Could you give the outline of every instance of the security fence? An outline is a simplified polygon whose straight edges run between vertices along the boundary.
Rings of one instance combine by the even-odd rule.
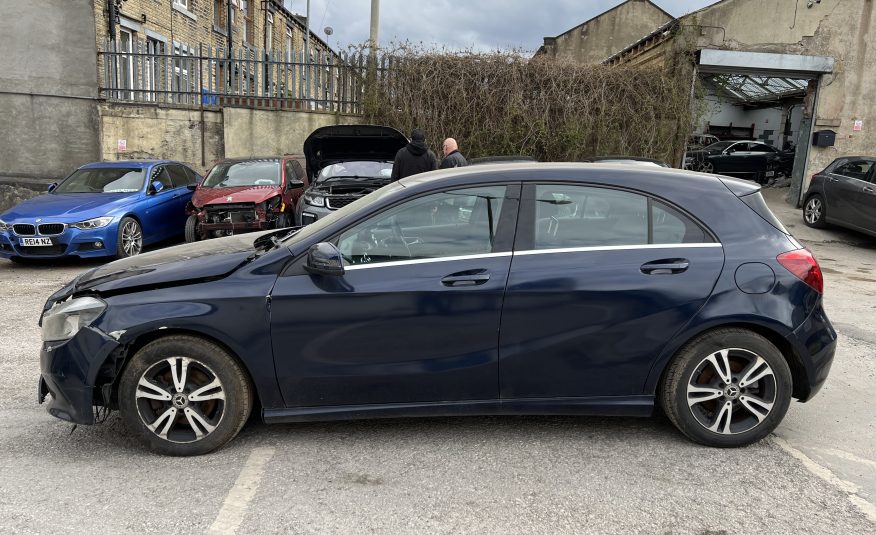
[[[194,107],[209,106],[234,106],[271,109],[314,110],[352,114],[361,114],[369,58],[361,54],[327,54],[320,50],[312,50],[308,59],[303,51],[289,54],[246,47],[229,51],[222,48],[202,45],[197,48],[176,44],[172,47],[160,41],[130,41],[122,43],[107,40],[98,58],[102,76],[100,96],[110,101],[169,104]],[[389,70],[390,58],[381,58],[375,68],[376,76],[381,77]]]

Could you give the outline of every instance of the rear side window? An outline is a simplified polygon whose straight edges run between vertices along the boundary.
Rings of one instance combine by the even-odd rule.
[[[635,193],[599,187],[566,185],[536,185],[534,248],[540,249],[615,246],[630,246],[652,244],[709,243],[714,241],[704,228],[688,216],[666,204]]]

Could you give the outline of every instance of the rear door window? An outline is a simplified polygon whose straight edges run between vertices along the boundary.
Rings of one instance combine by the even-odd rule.
[[[709,232],[692,218],[666,203],[636,193],[600,187],[569,185],[536,185],[535,198],[533,248],[537,250],[591,247],[628,246],[655,244],[709,243],[715,242]]]
[[[174,188],[185,187],[190,183],[190,177],[182,165],[176,164],[169,164],[167,168]]]
[[[873,165],[873,162],[861,159],[857,159],[849,161],[837,168],[834,172],[835,174],[847,177],[866,181]]]

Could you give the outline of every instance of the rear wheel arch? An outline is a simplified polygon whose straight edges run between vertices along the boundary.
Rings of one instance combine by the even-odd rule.
[[[785,359],[791,371],[793,389],[791,397],[799,399],[807,399],[809,395],[808,383],[805,379],[806,371],[801,359],[789,341],[779,332],[763,325],[743,322],[732,322],[711,326],[691,334],[682,342],[675,347],[670,355],[663,360],[658,378],[649,389],[653,393],[659,392],[666,379],[666,375],[673,361],[680,351],[695,340],[717,330],[731,328],[746,330],[761,336],[775,346]]]

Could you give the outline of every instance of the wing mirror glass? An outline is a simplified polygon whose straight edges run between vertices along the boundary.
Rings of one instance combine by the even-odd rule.
[[[342,276],[345,272],[342,256],[339,250],[334,244],[323,242],[314,245],[309,249],[304,267],[307,272],[314,274],[333,276]]]
[[[164,187],[162,183],[158,181],[153,181],[151,184],[151,188],[152,192],[157,194],[158,193],[164,189]]]

